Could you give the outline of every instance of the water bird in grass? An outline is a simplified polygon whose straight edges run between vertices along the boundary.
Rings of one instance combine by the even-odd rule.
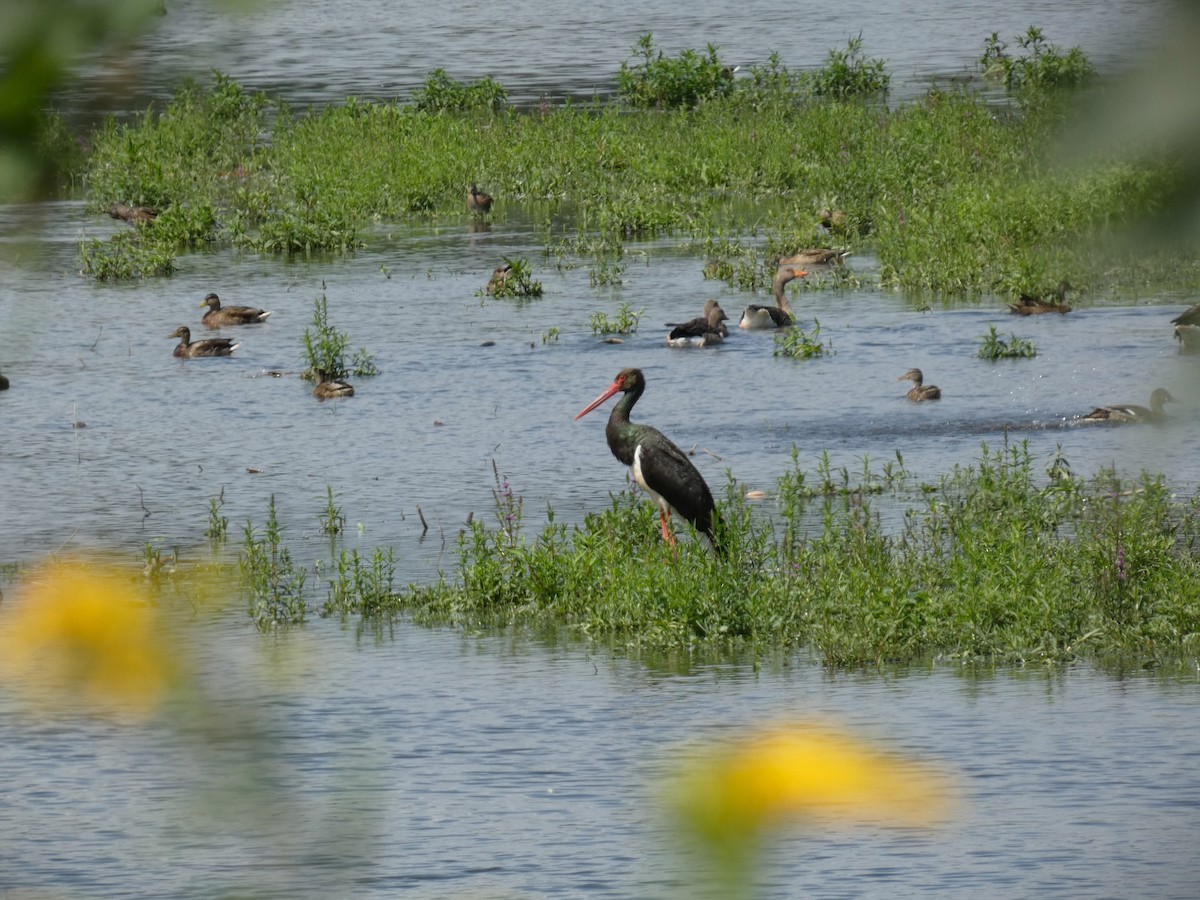
[[[1154,389],[1150,397],[1150,407],[1134,404],[1118,404],[1095,408],[1090,413],[1080,418],[1084,421],[1138,422],[1161,423],[1168,418],[1163,410],[1166,402],[1179,402],[1164,387]]]
[[[262,322],[271,315],[272,311],[246,306],[222,306],[219,296],[215,293],[210,292],[206,296],[199,307],[208,307],[208,311],[202,317],[202,321],[206,326],[211,327],[251,324]]]
[[[1065,300],[1066,293],[1071,287],[1068,282],[1062,281],[1051,295],[1053,299],[1025,294],[1020,294],[1016,302],[1009,304],[1009,309],[1011,313],[1019,315],[1037,315],[1051,313],[1065,314],[1071,312],[1071,306]]]
[[[913,381],[913,387],[906,393],[906,398],[911,401],[917,402],[940,399],[941,395],[940,387],[933,385],[925,385],[922,371],[917,368],[912,368],[896,379]]]
[[[613,455],[624,464],[630,466],[634,479],[654,500],[659,507],[662,539],[673,546],[677,541],[667,526],[671,513],[676,512],[708,537],[717,552],[721,552],[714,529],[716,510],[712,495],[704,479],[683,451],[654,427],[630,422],[630,413],[644,391],[646,383],[642,370],[627,367],[619,372],[611,385],[597,398],[576,416],[577,420],[592,411],[618,392],[625,394],[611,411],[605,430],[606,440]]]
[[[142,206],[135,206],[122,203],[112,203],[108,209],[108,214],[113,218],[122,220],[132,225],[147,224],[151,222],[159,215],[159,211],[150,207]]]
[[[844,250],[821,248],[808,248],[799,250],[791,256],[781,257],[777,260],[777,265],[782,266],[810,267],[840,263],[844,258],[850,254],[850,250]]]
[[[504,263],[494,269],[488,282],[486,288],[486,293],[491,295],[502,289],[513,275],[514,271],[512,265],[508,263]]]
[[[173,356],[183,358],[193,358],[223,356],[230,356],[241,344],[230,338],[214,338],[191,341],[190,329],[186,326],[181,326],[166,337],[180,339],[179,344],[174,348]]]
[[[483,215],[489,214],[493,204],[493,197],[489,194],[478,189],[477,185],[473,183],[470,187],[466,199],[468,211],[474,214]]]
[[[676,325],[667,337],[667,346],[680,348],[711,346],[722,342],[729,332],[725,322],[728,316],[715,299],[710,299],[705,303],[703,316]]]
[[[785,286],[796,278],[806,276],[808,272],[800,268],[784,267],[777,271],[773,284],[773,291],[776,301],[776,307],[749,305],[743,313],[739,323],[739,328],[759,330],[788,327],[793,324],[794,318],[788,301],[785,294]]]

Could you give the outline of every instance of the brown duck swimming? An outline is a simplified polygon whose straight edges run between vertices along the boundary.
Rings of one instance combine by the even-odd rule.
[[[239,347],[239,343],[230,338],[214,338],[190,341],[190,329],[186,326],[181,326],[166,337],[180,339],[179,344],[174,348],[173,356],[183,358],[192,358],[222,356],[229,356]]]
[[[473,183],[468,191],[466,200],[468,211],[474,214],[489,214],[493,203],[493,197],[487,193],[479,190],[476,184]]]
[[[1048,299],[1025,294],[1021,294],[1015,303],[1009,304],[1009,309],[1011,313],[1019,315],[1036,315],[1050,313],[1066,314],[1071,311],[1071,306],[1065,302],[1066,293],[1070,288],[1070,284],[1064,281],[1059,284],[1052,295],[1054,299]]]
[[[1099,407],[1081,418],[1086,421],[1140,422],[1160,423],[1168,418],[1164,412],[1164,405],[1168,402],[1178,402],[1166,388],[1155,388],[1150,397],[1150,407],[1133,404],[1122,404]]]
[[[793,324],[794,318],[784,291],[786,284],[798,277],[806,276],[809,272],[798,268],[784,267],[779,269],[774,279],[773,290],[776,301],[776,307],[769,307],[757,305],[749,305],[742,314],[739,327],[744,329],[757,330],[787,327]]]
[[[354,387],[348,382],[331,378],[330,380],[322,380],[317,383],[313,390],[313,395],[321,399],[325,399],[339,397],[348,397],[354,395]]]
[[[206,326],[214,327],[260,323],[271,315],[272,311],[246,306],[222,306],[219,296],[215,293],[209,292],[199,307],[208,307],[208,311],[202,317],[202,321]]]
[[[498,290],[502,289],[507,283],[509,278],[513,276],[513,268],[511,264],[505,263],[494,269],[487,284],[486,290],[487,294],[492,295]]]
[[[715,298],[705,302],[704,316],[676,325],[667,337],[667,345],[673,347],[696,347],[711,346],[722,342],[728,333],[728,327],[724,324],[728,317]]]
[[[911,401],[917,402],[940,399],[941,395],[940,387],[933,385],[923,385],[923,372],[917,368],[912,368],[896,380],[910,380],[915,385],[906,393],[906,398]]]
[[[158,210],[143,206],[133,206],[121,203],[112,203],[108,210],[108,214],[113,218],[122,220],[132,225],[145,224],[152,222],[159,214]]]

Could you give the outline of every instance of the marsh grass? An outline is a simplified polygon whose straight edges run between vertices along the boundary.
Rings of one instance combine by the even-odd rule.
[[[308,573],[305,568],[294,565],[290,551],[283,541],[283,530],[278,520],[274,495],[272,493],[262,537],[257,535],[251,522],[246,524],[238,567],[243,589],[247,597],[249,615],[259,629],[265,631],[280,626],[299,624],[305,622],[307,611],[304,588]]]
[[[812,330],[808,331],[796,323],[787,328],[775,331],[773,355],[799,359],[805,359],[832,354],[832,341],[822,342],[819,320],[814,319]]]
[[[635,310],[630,303],[622,303],[614,317],[610,317],[606,312],[598,311],[592,314],[589,321],[593,334],[614,334],[625,335],[635,333],[639,323],[644,314],[644,309]]]
[[[979,60],[979,66],[986,77],[1002,81],[1008,89],[1027,93],[1084,86],[1093,81],[1096,75],[1095,69],[1078,46],[1065,51],[1047,41],[1041,29],[1030,26],[1024,35],[1018,35],[1015,40],[1023,52],[1019,55],[1010,54],[1008,44],[1000,39],[996,31],[985,40],[984,51]]]
[[[351,360],[347,362],[349,336],[330,324],[326,290],[323,282],[321,296],[314,301],[313,324],[305,328],[303,339],[306,368],[302,374],[305,379],[317,381],[345,379],[350,376],[368,377],[378,374],[378,370],[370,353],[364,348],[360,348]]]
[[[999,336],[995,324],[990,324],[988,333],[982,337],[977,354],[979,358],[990,360],[1017,358],[1032,358],[1037,356],[1036,348],[1032,341],[1018,337],[1014,332],[1007,341]]]

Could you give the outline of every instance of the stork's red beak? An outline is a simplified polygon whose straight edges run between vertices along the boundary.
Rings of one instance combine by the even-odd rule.
[[[623,384],[621,379],[617,379],[599,396],[590,404],[578,414],[575,418],[577,420],[595,409],[611,397],[616,393],[622,390]]]

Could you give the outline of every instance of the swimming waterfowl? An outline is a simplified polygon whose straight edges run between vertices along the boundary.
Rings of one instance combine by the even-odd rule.
[[[230,338],[214,338],[199,340],[194,342],[190,340],[190,329],[186,326],[181,326],[166,337],[180,339],[180,343],[174,348],[173,356],[183,358],[191,358],[221,356],[229,356],[239,347],[239,343]]]
[[[750,305],[744,311],[739,323],[740,328],[751,330],[769,329],[787,327],[793,324],[794,318],[784,290],[786,285],[796,278],[806,276],[808,272],[800,268],[783,267],[777,271],[773,284],[773,291],[777,305],[773,307]]]
[[[262,322],[271,315],[272,311],[246,306],[222,306],[219,296],[215,293],[209,292],[201,303],[200,307],[208,306],[208,311],[202,317],[202,323],[210,327],[250,324]]]
[[[1164,405],[1168,402],[1179,402],[1164,388],[1158,387],[1150,394],[1150,407],[1133,404],[1122,404],[1099,407],[1081,418],[1087,421],[1139,422],[1160,423],[1168,418],[1164,411]]]
[[[673,347],[698,347],[709,346],[721,343],[728,333],[727,327],[724,323],[728,317],[715,299],[710,299],[705,303],[703,316],[675,326],[668,336],[667,345]]]
[[[506,263],[496,267],[493,271],[486,287],[486,291],[489,295],[493,294],[504,286],[513,273],[513,268],[511,264]]]
[[[122,203],[112,203],[108,210],[110,217],[120,219],[132,225],[145,224],[153,221],[158,216],[159,211],[150,207],[140,206],[133,206]]]
[[[934,385],[923,385],[923,372],[917,368],[912,368],[896,380],[910,380],[915,385],[906,393],[906,398],[911,401],[917,402],[940,399],[941,395],[940,388]]]
[[[1200,303],[1188,309],[1171,321],[1174,326],[1174,338],[1180,342],[1180,350],[1184,353],[1191,353],[1200,352]]]
[[[477,185],[473,183],[470,188],[467,195],[467,207],[470,212],[476,214],[485,214],[489,213],[493,204],[493,200],[492,196],[478,189]]]
[[[332,380],[322,380],[317,383],[313,390],[313,395],[321,399],[353,396],[354,392],[354,387],[348,382],[334,379]]]
[[[1048,299],[1027,294],[1021,294],[1015,303],[1009,304],[1009,309],[1011,313],[1019,315],[1036,315],[1048,313],[1054,313],[1065,314],[1071,311],[1071,306],[1065,302],[1065,296],[1070,287],[1068,282],[1062,281],[1051,295],[1056,299]]]
[[[9,379],[0,372],[0,391],[7,390],[10,385]]]
[[[788,257],[782,257],[777,261],[779,266],[797,266],[801,267],[823,265],[831,265],[839,262],[850,254],[850,250],[843,250],[823,248],[810,248],[800,250]]]

